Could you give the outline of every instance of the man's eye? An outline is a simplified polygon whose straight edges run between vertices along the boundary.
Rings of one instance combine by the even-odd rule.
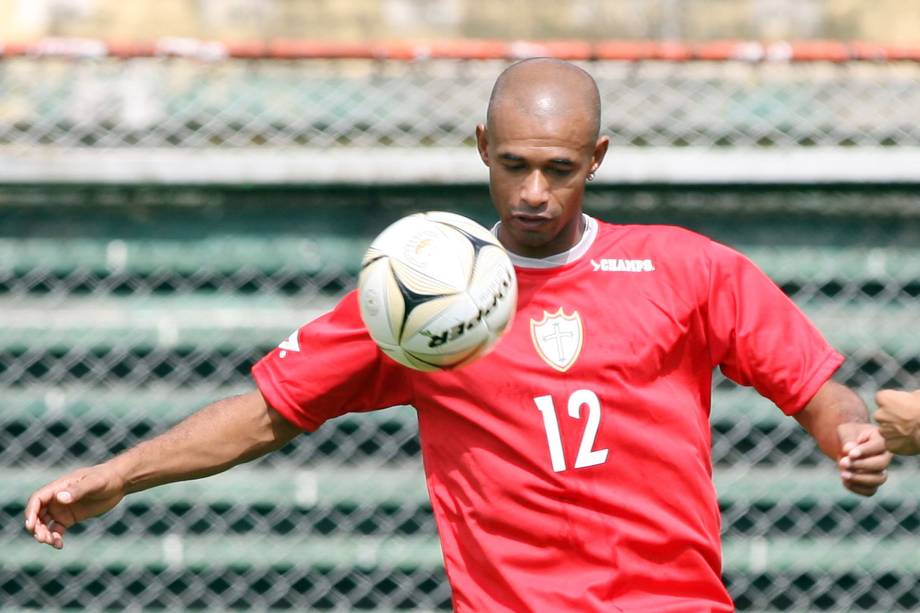
[[[564,177],[571,175],[573,171],[571,168],[551,168],[550,171],[553,174],[557,176]]]
[[[509,171],[520,171],[525,169],[526,167],[523,165],[518,164],[512,165],[505,164],[504,168]]]

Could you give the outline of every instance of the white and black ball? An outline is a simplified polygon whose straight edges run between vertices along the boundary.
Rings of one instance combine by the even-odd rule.
[[[487,353],[509,328],[516,309],[517,287],[514,269],[507,252],[488,230],[464,216],[445,212],[426,212],[407,216],[390,225],[374,239],[363,259],[358,284],[358,296],[361,316],[372,338],[389,357],[406,366],[425,371],[454,368],[471,362]]]

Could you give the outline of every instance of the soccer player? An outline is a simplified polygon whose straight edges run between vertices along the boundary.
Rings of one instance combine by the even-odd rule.
[[[920,390],[911,392],[894,390],[881,390],[876,395],[876,402],[878,407],[874,414],[874,418],[878,422],[880,432],[885,440],[886,446],[889,451],[900,455],[915,455],[920,454]]]
[[[716,366],[736,382],[754,387],[802,425],[830,458],[839,461],[843,487],[869,497],[884,482],[891,456],[859,397],[831,378],[844,359],[761,271],[737,252],[690,231],[668,226],[609,225],[582,213],[585,184],[604,160],[609,138],[599,135],[600,99],[594,79],[574,64],[535,58],[512,65],[496,80],[485,123],[476,128],[479,153],[490,174],[490,194],[500,219],[494,230],[514,259],[520,292],[515,323],[491,355],[456,371],[424,373],[401,367],[383,355],[363,328],[354,292],[347,295],[332,311],[298,330],[298,351],[272,351],[252,369],[257,390],[202,409],[171,430],[100,465],[72,473],[38,490],[26,504],[26,526],[38,541],[61,548],[67,526],[112,508],[125,494],[167,482],[205,476],[263,454],[343,413],[411,403],[417,411],[426,477],[456,611],[635,611],[674,612],[731,611],[733,606],[721,579],[720,518],[711,472],[709,413],[713,371]]]

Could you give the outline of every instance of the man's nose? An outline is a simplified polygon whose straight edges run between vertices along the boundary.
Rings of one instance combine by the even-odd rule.
[[[529,173],[525,179],[521,189],[521,200],[528,205],[536,207],[544,204],[548,201],[549,193],[549,186],[543,173],[539,170],[535,170]]]

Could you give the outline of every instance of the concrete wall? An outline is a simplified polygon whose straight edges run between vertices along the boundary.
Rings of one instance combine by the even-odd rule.
[[[588,39],[635,38],[704,40],[734,38],[757,39],[856,39],[909,45],[920,44],[920,0],[571,0],[565,3],[554,0],[37,0],[0,0],[0,39],[19,39],[46,36],[81,36],[131,40],[148,39],[169,35],[233,40],[277,37],[346,40],[426,39],[472,37],[511,39],[571,38]]]

